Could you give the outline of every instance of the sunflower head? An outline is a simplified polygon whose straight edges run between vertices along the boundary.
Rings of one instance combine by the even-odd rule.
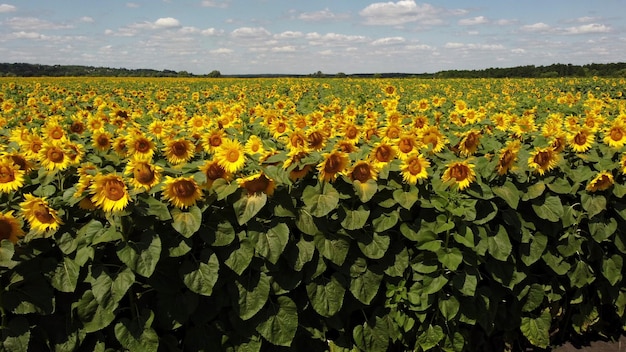
[[[626,125],[618,120],[611,125],[605,132],[605,136],[603,140],[606,144],[613,148],[619,148],[623,147],[626,143]]]
[[[194,155],[195,151],[195,147],[192,142],[187,139],[180,138],[176,139],[168,140],[163,151],[166,158],[171,164],[179,164],[184,163],[190,160]]]
[[[587,127],[579,128],[568,136],[568,141],[571,148],[576,152],[581,152],[579,153],[585,152],[591,148],[595,140],[594,134]]]
[[[507,142],[506,146],[501,150],[496,168],[498,175],[504,175],[514,168],[515,163],[517,160],[519,151],[521,147],[521,144],[519,140],[516,140]]]
[[[21,225],[13,215],[11,211],[4,213],[0,213],[0,240],[8,240],[15,244],[19,239],[20,237],[24,236],[24,232],[21,227]]]
[[[91,199],[95,206],[99,207],[106,212],[116,212],[121,211],[126,208],[130,200],[126,185],[122,177],[116,174],[97,174],[93,179],[90,188],[92,195]]]
[[[193,176],[186,177],[182,176],[174,178],[170,176],[166,176],[164,183],[163,198],[175,207],[183,209],[194,205],[202,198],[202,194],[201,190]]]
[[[346,153],[339,151],[334,151],[323,155],[324,159],[317,167],[319,174],[319,178],[324,181],[328,182],[332,182],[336,179],[338,175],[344,172],[347,166],[349,161],[348,156]]]
[[[558,157],[558,153],[551,147],[541,148],[537,147],[534,152],[532,152],[528,160],[528,166],[533,170],[541,175],[544,175],[548,171],[552,170],[557,166],[559,158]]]
[[[200,167],[200,171],[205,175],[206,179],[206,183],[204,185],[206,189],[211,188],[215,180],[219,179],[223,179],[227,181],[231,180],[231,174],[226,171],[217,161],[213,160],[208,160]]]
[[[44,168],[45,168],[49,171],[58,170],[64,170],[68,168],[71,162],[70,158],[68,157],[68,153],[67,149],[65,145],[58,142],[48,142],[50,143],[45,143],[39,152],[38,155],[39,160]]]
[[[401,167],[401,171],[403,178],[404,182],[411,185],[415,185],[419,181],[427,179],[428,175],[427,168],[430,167],[430,163],[423,155],[419,154],[413,154],[404,159]]]
[[[370,157],[373,164],[380,168],[381,167],[389,163],[394,160],[397,154],[397,148],[393,145],[383,142],[374,145],[374,147],[371,152]]]
[[[374,166],[370,163],[366,161],[360,161],[355,163],[352,167],[348,173],[348,177],[353,181],[358,181],[364,183],[370,180],[376,180],[378,172]]]
[[[609,189],[614,183],[614,178],[611,173],[606,171],[602,171],[595,177],[589,183],[585,189],[589,192],[603,191]]]
[[[21,212],[29,224],[32,232],[39,234],[45,234],[43,233],[51,234],[59,228],[62,222],[56,211],[49,206],[47,200],[44,198],[36,197],[30,194],[24,194],[25,200],[20,203]]]
[[[215,153],[215,158],[220,166],[221,166],[227,171],[231,173],[235,173],[245,167],[246,159],[243,147],[238,140],[229,139],[225,139],[221,145],[217,149]]]
[[[147,160],[140,157],[133,157],[128,163],[125,168],[124,174],[132,176],[129,183],[136,189],[149,190],[160,182],[162,169],[161,167],[151,163]]]
[[[24,170],[21,169],[19,165],[15,164],[10,157],[0,157],[0,193],[8,193],[13,192],[17,190],[23,186],[24,182]]]
[[[461,191],[466,188],[476,179],[476,175],[473,169],[475,165],[468,163],[470,162],[466,160],[459,162],[454,162],[447,165],[447,167],[442,176],[443,181],[447,182],[452,180],[458,186]]]
[[[248,192],[248,195],[254,195],[260,193],[264,193],[269,196],[273,195],[275,188],[275,183],[272,179],[268,178],[263,172],[254,174],[245,178],[237,180],[238,184]]]

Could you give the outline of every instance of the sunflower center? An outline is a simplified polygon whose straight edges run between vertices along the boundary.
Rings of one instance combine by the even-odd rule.
[[[221,145],[222,144],[222,140],[221,136],[217,135],[213,135],[209,138],[209,142],[212,147],[216,147]]]
[[[509,167],[513,162],[515,158],[515,157],[514,153],[509,150],[506,150],[503,154],[500,159],[500,165],[503,167]]]
[[[420,129],[424,127],[425,126],[425,122],[423,118],[417,118],[414,122],[413,126],[416,128]]]
[[[192,181],[186,180],[180,180],[174,184],[172,188],[174,193],[175,193],[176,197],[181,198],[188,198],[193,196],[196,191],[196,187],[194,183]]]
[[[602,175],[597,181],[595,184],[595,188],[599,190],[605,190],[609,188],[612,184],[612,183],[611,179],[607,176],[606,175]]]
[[[20,155],[11,155],[11,160],[12,158],[13,163],[19,166],[21,170],[26,170],[28,165],[28,163],[24,157]]]
[[[141,139],[135,143],[135,148],[138,152],[143,153],[145,153],[149,151],[150,149],[150,144],[147,140],[143,139]]]
[[[173,143],[171,150],[172,150],[172,153],[178,157],[183,157],[186,155],[187,151],[187,147],[185,143],[181,141],[176,141],[178,142]]]
[[[97,144],[102,147],[108,146],[110,142],[108,137],[106,135],[102,134],[98,136],[97,140]]]
[[[356,138],[358,134],[358,129],[354,126],[352,125],[348,127],[346,131],[346,137],[349,139],[354,139]]]
[[[413,158],[408,164],[408,170],[411,175],[418,175],[422,170],[422,166],[418,158]]]
[[[14,171],[12,168],[2,165],[4,166],[0,166],[0,183],[9,183],[15,180],[15,176]]]
[[[299,134],[296,134],[291,137],[291,142],[294,147],[304,147],[306,144],[303,136]]]
[[[423,143],[426,144],[431,144],[433,147],[437,145],[438,141],[438,136],[432,133],[427,133],[429,134],[424,135],[423,139]]]
[[[324,170],[326,173],[333,174],[338,172],[341,171],[341,167],[342,161],[340,156],[336,154],[331,154],[327,160],[324,167]]]
[[[62,163],[64,159],[64,153],[60,148],[56,147],[51,147],[47,152],[47,158],[54,163]]]
[[[286,124],[282,122],[280,122],[277,124],[276,131],[279,133],[284,133],[286,129]]]
[[[402,138],[399,143],[399,148],[401,152],[406,154],[413,150],[414,144],[413,146],[413,141],[409,138]]]
[[[13,232],[13,228],[10,222],[5,219],[0,219],[0,240],[9,239],[10,239]]]
[[[219,178],[223,178],[224,174],[225,176],[225,171],[223,167],[216,163],[214,163],[207,169],[206,174],[207,179],[211,180],[215,180]]]
[[[309,146],[314,149],[318,149],[322,146],[324,139],[324,137],[322,133],[318,131],[313,131],[308,137]]]
[[[79,121],[76,121],[72,123],[70,127],[70,131],[74,133],[81,134],[85,129],[85,127],[83,123]]]
[[[56,128],[50,133],[50,137],[54,139],[61,139],[63,136],[64,135],[62,130],[60,128]]]
[[[457,182],[465,180],[468,176],[469,174],[469,170],[466,165],[458,164],[452,167],[450,174],[451,177],[456,179]]]
[[[477,146],[478,142],[479,139],[477,134],[473,133],[470,133],[466,138],[464,144],[466,149],[472,150],[473,149]]]
[[[247,190],[249,194],[257,193],[265,191],[269,186],[270,184],[270,180],[263,174],[259,177],[245,182],[244,186],[246,190]]]
[[[154,172],[150,167],[150,166],[144,163],[139,163],[141,164],[136,165],[133,171],[134,178],[140,183],[143,184],[149,184],[154,180],[155,176]]]
[[[582,132],[577,133],[575,137],[574,138],[574,143],[578,145],[585,145],[587,141],[587,135],[586,133],[581,131]]]
[[[610,134],[611,139],[615,141],[619,141],[623,138],[624,134],[624,132],[621,128],[617,127],[611,129]]]
[[[361,182],[365,182],[371,178],[371,173],[369,165],[364,163],[363,163],[356,165],[352,173],[352,178]]]
[[[391,147],[387,146],[381,146],[376,149],[375,158],[380,162],[387,162],[391,160],[392,156],[392,151]]]
[[[400,131],[398,127],[396,126],[390,126],[387,131],[386,136],[392,139],[395,139],[399,137]]]
[[[47,224],[52,223],[54,222],[54,218],[45,204],[39,203],[37,204],[36,204],[33,210],[33,213],[35,217],[39,222]]]
[[[544,168],[548,166],[551,158],[551,156],[550,152],[546,151],[541,151],[537,153],[537,155],[532,160],[542,168]]]
[[[227,151],[226,158],[229,162],[233,163],[237,161],[239,159],[240,155],[239,151],[235,149],[231,149]]]
[[[109,180],[105,182],[104,189],[104,194],[106,198],[113,201],[117,201],[123,198],[125,194],[125,186],[123,182],[119,180]]]

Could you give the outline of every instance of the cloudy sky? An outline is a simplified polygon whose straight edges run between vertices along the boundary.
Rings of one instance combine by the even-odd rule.
[[[585,64],[626,61],[626,0],[497,0],[453,0],[424,2],[412,0],[381,2],[353,0],[138,0],[131,1],[27,0],[0,0],[0,62],[21,62],[45,64],[69,64],[112,67],[166,69],[202,74],[218,69],[222,74],[283,73],[306,74],[321,71],[325,73],[430,72],[451,69],[475,69],[559,63]]]

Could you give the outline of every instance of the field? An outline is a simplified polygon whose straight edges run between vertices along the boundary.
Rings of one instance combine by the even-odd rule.
[[[0,250],[2,342],[6,351],[87,349],[256,351],[263,350],[465,350],[547,348],[577,335],[620,336],[626,329],[626,283],[622,275],[626,249],[626,80],[592,77],[559,79],[242,79],[0,78]]]

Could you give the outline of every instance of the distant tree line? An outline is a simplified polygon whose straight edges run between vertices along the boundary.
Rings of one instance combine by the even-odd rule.
[[[537,78],[564,77],[588,77],[592,76],[607,77],[626,77],[626,62],[620,63],[594,64],[579,65],[567,64],[554,64],[546,66],[540,66],[530,65],[505,68],[491,68],[476,70],[446,70],[433,73],[368,73],[346,74],[342,72],[334,74],[327,74],[320,71],[307,75],[297,74],[257,74],[229,75],[228,77],[254,78],[259,77],[301,77],[324,78],[344,78],[348,77],[361,78],[401,78],[405,77],[426,78]],[[23,63],[0,63],[0,76],[41,77],[47,76],[52,77],[72,77],[81,76],[104,77],[208,77],[212,78],[225,77],[218,70],[214,70],[207,74],[198,75],[183,71],[143,69],[112,68],[75,65],[47,65]]]

